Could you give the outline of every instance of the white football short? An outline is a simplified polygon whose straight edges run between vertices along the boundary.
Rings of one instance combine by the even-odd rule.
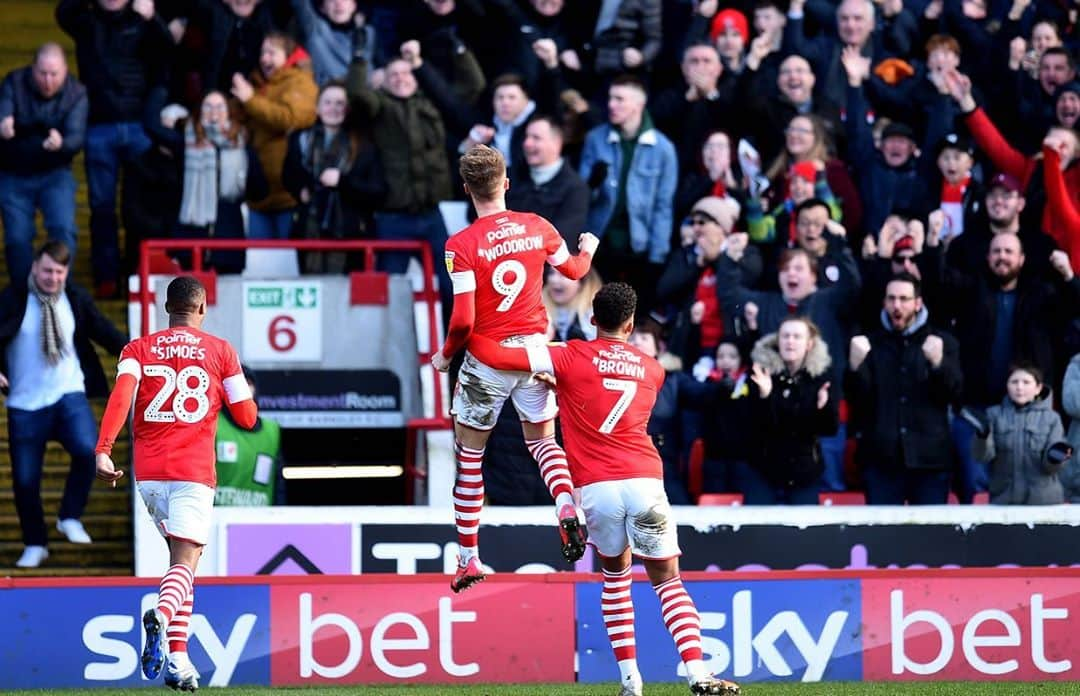
[[[206,545],[209,539],[214,498],[214,490],[203,484],[191,482],[169,481],[143,481],[138,483],[138,489],[150,515],[162,536],[191,542],[201,545]]]
[[[546,384],[535,380],[530,372],[499,370],[492,368],[481,362],[470,353],[466,352],[452,400],[451,414],[455,416],[458,423],[471,428],[484,431],[493,429],[505,402],[509,397],[522,422],[541,423],[554,419],[558,412],[554,392]],[[546,337],[529,337],[522,340],[543,340],[546,344]]]
[[[677,527],[671,515],[671,509],[661,480],[652,478],[636,478],[588,484],[580,489],[581,506],[585,515],[590,544],[604,557],[617,557],[629,546],[633,554],[641,559],[662,560],[681,556],[677,535]]]

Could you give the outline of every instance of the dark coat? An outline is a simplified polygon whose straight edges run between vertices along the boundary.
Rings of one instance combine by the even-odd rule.
[[[350,65],[348,92],[354,113],[371,124],[372,136],[385,170],[388,193],[383,209],[393,212],[416,213],[434,211],[440,201],[451,199],[450,175],[446,147],[446,136],[442,117],[435,105],[421,90],[407,99],[399,99],[383,90],[371,90],[367,85],[367,64],[361,60]],[[426,62],[419,70],[430,70]]]
[[[512,210],[537,214],[551,222],[566,242],[571,252],[576,254],[579,235],[586,231],[586,222],[590,192],[587,186],[568,161],[564,162],[558,173],[549,181],[541,185],[534,184],[527,170],[517,178],[511,180],[511,185],[506,197],[507,207]]]
[[[77,285],[67,282],[65,291],[75,319],[74,345],[85,380],[86,393],[88,397],[103,397],[108,395],[109,389],[103,368],[92,342],[101,346],[117,357],[129,340],[98,309],[89,293]],[[7,347],[19,332],[26,310],[28,299],[28,291],[10,286],[0,292],[0,373],[9,375],[7,361]]]
[[[928,322],[928,313],[924,310],[904,335],[884,328],[883,323],[868,336],[872,349],[861,366],[845,372],[845,394],[850,407],[849,428],[854,431],[857,444],[856,457],[861,466],[893,470],[911,469],[945,471],[952,465],[948,409],[960,397],[963,381],[957,341],[948,333],[932,329]],[[941,337],[944,344],[942,364],[933,369],[922,352],[922,345],[930,334]]]
[[[1080,277],[1075,277],[1068,283],[1051,284],[1022,272],[1018,283],[1013,332],[1013,362],[1022,361],[1031,362],[1043,372],[1045,384],[1058,385],[1058,372],[1068,356],[1059,355],[1062,334],[1069,320],[1080,312]],[[1000,285],[987,269],[970,277],[947,271],[945,292],[954,300],[952,322],[962,355],[966,357],[987,355],[993,341],[997,319],[996,293]],[[963,364],[964,379],[963,404],[983,406],[999,402],[1005,393],[1005,384],[989,384],[989,360],[966,359]]]
[[[828,346],[820,340],[815,342],[806,358],[804,367],[794,374],[788,372],[778,352],[776,334],[772,333],[759,340],[751,353],[751,360],[765,369],[772,376],[773,386],[770,394],[763,399],[755,382],[749,381],[749,398],[754,441],[750,454],[750,461],[774,486],[793,488],[807,486],[819,480],[825,469],[818,438],[835,434],[838,427],[838,402],[832,396],[822,409],[817,409],[817,395],[822,386],[829,381],[830,361]]]
[[[685,478],[682,474],[681,463],[682,455],[690,447],[683,434],[684,412],[688,407],[703,409],[715,401],[719,393],[718,383],[701,383],[679,369],[678,360],[666,373],[665,379],[653,408],[646,431],[651,436],[663,463],[664,485],[672,504],[690,504]]]
[[[319,238],[359,238],[372,235],[371,220],[375,209],[381,206],[387,194],[386,182],[381,161],[374,146],[368,140],[361,140],[351,166],[347,171],[342,171],[338,187],[328,190],[316,181],[321,173],[311,171],[302,145],[305,139],[304,133],[313,133],[314,129],[292,133],[289,138],[287,152],[282,175],[285,189],[300,202],[300,191],[307,189],[311,197],[310,201],[299,205],[295,226],[301,238],[308,227],[307,219],[314,209],[329,229]]]
[[[692,337],[698,335],[690,321],[690,309],[696,301],[697,285],[706,268],[697,265],[695,246],[677,248],[671,255],[658,282],[656,290],[657,304],[669,306],[675,316],[668,348],[689,364],[699,357],[699,346],[693,344]],[[738,266],[739,284],[752,288],[757,282],[762,270],[762,257],[755,247],[749,246]],[[741,316],[730,313],[721,290],[722,277],[720,268],[721,260],[727,256],[720,255],[711,266],[716,276],[716,293],[723,315],[724,335],[732,336],[740,332],[741,322],[736,322]]]
[[[72,159],[83,146],[85,141],[89,105],[85,87],[69,74],[60,90],[52,98],[46,99],[41,96],[34,82],[30,66],[10,72],[0,86],[0,120],[8,116],[14,117],[15,137],[9,140],[0,139],[0,170],[17,174],[35,174],[70,166]],[[46,150],[41,146],[51,129],[57,130],[64,138],[61,148],[54,152]]]
[[[149,90],[159,79],[173,41],[164,21],[157,15],[147,22],[129,6],[118,12],[105,12],[94,0],[61,0],[55,11],[57,24],[75,40],[79,76],[86,88],[89,98],[89,124],[141,121],[144,100]]]
[[[837,283],[825,288],[819,288],[791,309],[780,292],[762,292],[750,290],[739,284],[740,268],[726,254],[720,257],[718,289],[725,312],[732,316],[743,316],[746,302],[754,302],[759,307],[758,322],[762,334],[777,330],[784,319],[794,315],[808,317],[817,325],[830,353],[834,391],[838,388],[841,375],[847,360],[847,346],[851,323],[856,315],[862,282],[856,262],[849,249],[843,250]]]

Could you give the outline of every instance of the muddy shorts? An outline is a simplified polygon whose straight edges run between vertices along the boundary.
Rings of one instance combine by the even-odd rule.
[[[585,515],[590,542],[603,557],[617,557],[629,546],[633,555],[645,559],[662,560],[682,555],[678,543],[676,525],[671,515],[671,509],[661,480],[652,478],[637,478],[613,481],[605,481],[589,484],[580,489],[581,505]]]
[[[509,397],[522,422],[541,423],[554,419],[558,412],[554,392],[545,384],[534,379],[530,372],[497,370],[488,366],[466,351],[452,400],[451,413],[461,425],[484,431],[493,429],[505,402]]]

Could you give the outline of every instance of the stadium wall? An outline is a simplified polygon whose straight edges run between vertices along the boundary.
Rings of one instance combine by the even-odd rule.
[[[560,682],[610,682],[618,675],[599,610],[600,581],[592,574],[567,573],[539,575],[499,574],[461,595],[452,595],[442,575],[207,578],[197,585],[190,648],[205,685],[297,686],[310,684]],[[1076,681],[1080,646],[1071,627],[1080,609],[1080,569],[961,569],[683,574],[702,616],[704,649],[710,670],[741,682],[862,680],[873,681],[963,680]],[[155,601],[156,583],[145,579],[0,579],[0,614],[7,622],[0,638],[0,689],[149,685],[137,667],[143,632],[137,617]],[[647,681],[680,680],[678,657],[656,610],[656,598],[642,575],[634,584],[640,664]]]

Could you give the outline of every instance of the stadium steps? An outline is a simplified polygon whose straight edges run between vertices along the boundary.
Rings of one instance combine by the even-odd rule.
[[[96,481],[82,522],[95,542],[88,546],[67,543],[55,528],[56,517],[70,461],[66,453],[53,442],[46,451],[42,490],[51,554],[41,568],[28,570],[13,568],[22,550],[20,529],[14,507],[8,443],[6,408],[0,408],[0,575],[23,576],[85,576],[132,575],[133,555],[130,476],[125,476],[115,490]],[[55,0],[1,0],[4,22],[0,23],[0,76],[30,63],[35,49],[45,41],[56,41],[65,47],[71,71],[77,73],[72,43],[53,21]],[[86,288],[92,288],[88,225],[89,213],[82,155],[72,165],[78,186],[76,196],[76,221],[79,229],[78,250],[71,276],[72,280]],[[98,301],[99,308],[123,331],[127,330],[126,301]],[[125,431],[118,440],[113,456],[117,466],[129,472],[129,446]],[[98,349],[111,385],[115,375],[116,359]],[[98,400],[91,403],[99,421],[105,402]],[[6,285],[7,272],[5,261],[0,254],[0,277]],[[39,221],[39,233],[35,246],[45,239]]]

